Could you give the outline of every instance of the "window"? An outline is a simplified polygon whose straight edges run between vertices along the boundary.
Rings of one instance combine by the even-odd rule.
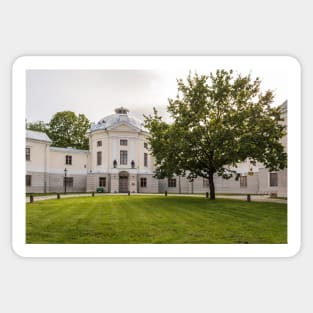
[[[140,187],[147,187],[147,178],[143,177],[141,178],[140,179]]]
[[[113,167],[116,168],[117,166],[117,161],[115,159],[113,162]]]
[[[209,186],[209,182],[207,178],[203,178],[203,187],[208,187]]]
[[[72,156],[70,155],[66,155],[65,160],[66,165],[72,165]]]
[[[278,185],[278,173],[270,173],[270,187],[277,187]]]
[[[123,165],[127,165],[127,151],[125,150],[121,150],[120,153],[120,164]]]
[[[32,176],[30,175],[26,175],[26,186],[31,186],[31,180]]]
[[[144,153],[144,166],[147,167],[148,165],[148,154],[146,153]]]
[[[135,163],[133,159],[131,163],[131,168],[135,168]]]
[[[247,187],[247,176],[240,176],[240,187]]]
[[[98,152],[97,153],[97,165],[101,165],[102,163],[102,152],[100,151]]]
[[[99,177],[99,186],[102,187],[106,187],[106,177]]]
[[[30,161],[30,148],[28,147],[26,147],[26,161]]]
[[[66,183],[66,187],[73,187],[73,177],[64,177],[64,187]]]
[[[176,187],[176,179],[174,178],[169,178],[168,181],[168,187]]]
[[[148,143],[146,142],[144,142],[144,148],[147,149],[148,149]]]
[[[97,141],[97,147],[101,147],[102,145],[102,141],[100,140],[101,141]]]
[[[120,141],[120,145],[123,146],[127,146],[128,145],[128,141],[124,139],[121,139]]]

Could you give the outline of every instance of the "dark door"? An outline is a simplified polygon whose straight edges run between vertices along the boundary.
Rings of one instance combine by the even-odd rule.
[[[119,179],[119,192],[122,193],[127,193],[128,191],[128,177],[124,176],[120,176]]]

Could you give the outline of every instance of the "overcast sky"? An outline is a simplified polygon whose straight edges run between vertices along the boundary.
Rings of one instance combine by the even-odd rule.
[[[68,110],[85,114],[91,122],[97,122],[102,118],[113,113],[115,108],[122,106],[127,107],[131,113],[142,119],[142,114],[150,114],[154,105],[158,109],[159,113],[166,117],[166,107],[168,103],[168,98],[175,98],[177,93],[177,78],[186,78],[190,70],[172,70],[168,71],[160,70],[27,70],[26,118],[29,123],[40,120],[48,122],[56,112]],[[253,77],[261,77],[263,90],[270,89],[275,91],[275,106],[280,104],[287,99],[287,77],[286,72],[277,70],[241,69],[234,68],[235,72],[246,74],[250,72]],[[217,69],[196,69],[199,74],[209,74]]]

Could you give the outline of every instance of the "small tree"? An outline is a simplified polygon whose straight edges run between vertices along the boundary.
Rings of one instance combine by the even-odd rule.
[[[234,79],[233,71],[219,70],[209,76],[189,75],[186,82],[180,79],[178,81],[178,94],[176,99],[169,99],[168,111],[173,119],[172,125],[165,123],[154,108],[154,115],[145,116],[145,126],[150,132],[150,140],[151,152],[155,157],[157,166],[155,176],[159,178],[170,177],[174,175],[185,175],[191,181],[199,176],[209,179],[210,200],[215,200],[214,173],[226,179],[231,178],[236,172],[230,169],[240,162],[249,158],[254,165],[258,160],[271,170],[276,170],[285,168],[287,164],[287,155],[280,141],[285,134],[285,127],[280,122],[282,121],[280,109],[271,107],[274,97],[272,91],[260,92],[260,79],[251,80],[250,75],[246,76],[239,75]]]

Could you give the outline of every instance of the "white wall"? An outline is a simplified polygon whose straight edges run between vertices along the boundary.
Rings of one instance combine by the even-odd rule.
[[[64,174],[64,169],[66,168],[68,172],[68,175],[81,174],[87,174],[87,169],[89,153],[85,151],[80,150],[68,149],[62,149],[58,148],[50,147],[49,152],[49,161],[48,172],[53,173]],[[72,164],[66,164],[66,155],[72,156]]]
[[[47,143],[28,139],[26,139],[26,147],[31,149],[30,150],[30,161],[26,161],[26,170],[28,171],[39,172],[43,172],[46,170],[47,162],[47,150],[49,146]]]
[[[121,125],[109,131],[103,130],[99,130],[91,133],[90,138],[91,160],[90,169],[92,173],[111,172],[115,172],[113,165],[114,160],[117,160],[117,170],[131,170],[131,161],[134,160],[136,170],[140,173],[152,173],[154,169],[154,159],[149,155],[149,151],[144,148],[144,142],[147,142],[147,134],[141,133],[131,128],[124,125]],[[120,150],[124,150],[128,151],[127,156],[127,164],[125,165],[120,164]],[[102,151],[102,163],[99,167],[97,163],[97,151]],[[148,166],[144,167],[144,152],[148,153]],[[128,142],[127,146],[120,146],[120,140],[125,138]],[[97,141],[102,140],[102,146],[97,148]]]

